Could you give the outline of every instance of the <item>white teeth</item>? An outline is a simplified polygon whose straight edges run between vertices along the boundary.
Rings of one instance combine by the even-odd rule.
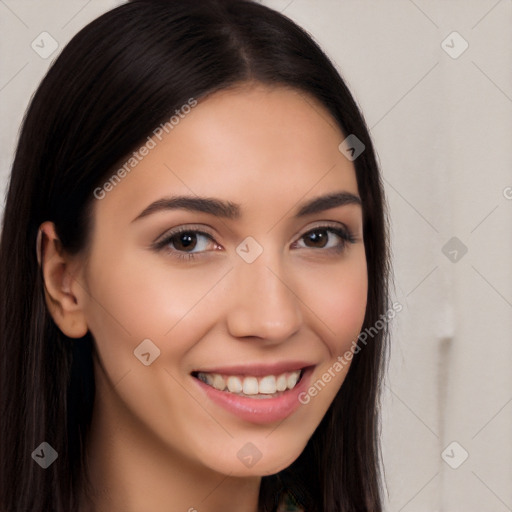
[[[241,393],[243,389],[243,387],[241,379],[235,376],[229,376],[227,380],[227,386],[229,391],[233,393]]]
[[[287,378],[285,374],[281,374],[277,379],[276,384],[276,388],[279,392],[283,391],[287,389]]]
[[[296,371],[284,373],[277,376],[270,375],[259,378],[251,376],[242,377],[233,375],[229,376],[224,376],[219,374],[198,372],[196,377],[203,382],[221,391],[227,391],[233,393],[253,396],[260,395],[272,395],[295,387],[300,377],[301,369]]]
[[[277,389],[276,386],[276,380],[275,376],[271,375],[265,377],[260,380],[259,385],[259,392],[265,394],[271,394],[275,393]]]
[[[215,388],[222,391],[226,388],[226,384],[225,380],[221,375],[217,374],[213,374],[213,382],[211,385]]]
[[[300,375],[295,372],[296,373],[291,373],[287,378],[287,386],[289,389],[293,389],[298,381],[299,376]]]
[[[259,390],[258,381],[256,377],[246,377],[243,381],[243,393],[247,395],[257,395]]]

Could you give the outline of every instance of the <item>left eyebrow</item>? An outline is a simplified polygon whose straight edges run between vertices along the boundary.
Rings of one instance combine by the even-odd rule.
[[[174,196],[172,197],[164,197],[152,203],[143,210],[132,222],[160,211],[179,209],[184,209],[190,211],[196,211],[234,220],[241,217],[241,206],[235,203],[229,202],[214,198],[193,196]],[[297,218],[321,212],[337,207],[353,204],[361,206],[361,199],[356,195],[352,193],[344,191],[340,191],[315,198],[308,201],[299,207],[295,214]]]
[[[301,206],[295,215],[297,217],[301,217],[321,212],[336,207],[354,204],[361,206],[361,201],[360,196],[344,191],[334,193],[318,197],[311,200]]]

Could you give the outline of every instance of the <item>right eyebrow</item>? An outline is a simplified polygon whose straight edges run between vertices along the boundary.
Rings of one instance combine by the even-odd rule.
[[[223,201],[218,199],[205,197],[183,196],[174,196],[172,197],[164,197],[152,203],[141,212],[132,222],[145,217],[151,214],[159,211],[177,209],[183,209],[191,211],[196,211],[211,214],[216,216],[234,220],[240,218],[241,214],[240,205],[227,201]]]

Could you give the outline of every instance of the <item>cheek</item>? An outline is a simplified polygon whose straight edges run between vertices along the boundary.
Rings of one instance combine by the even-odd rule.
[[[367,270],[364,247],[352,253],[351,257],[338,265],[309,274],[309,281],[315,283],[314,287],[308,286],[308,305],[314,312],[314,323],[316,332],[320,335],[326,351],[323,363],[318,366],[312,376],[309,388],[298,397],[304,406],[303,421],[312,429],[316,428],[319,418],[323,417],[342,386],[352,362],[352,351],[362,328],[366,312],[368,283]]]
[[[314,313],[319,332],[323,333],[322,337],[329,350],[331,356],[336,357],[345,351],[358,336],[362,327],[366,311],[368,282],[367,269],[364,250],[359,250],[357,256],[329,269],[324,268],[316,271],[304,272],[305,280],[302,285],[303,293],[301,297],[307,307]],[[312,287],[310,283],[315,283]]]
[[[91,263],[87,277],[90,296],[87,301],[86,313],[89,327],[104,357],[116,358],[116,366],[123,367],[133,363],[133,350],[145,339],[151,339],[163,354],[171,352],[177,354],[188,349],[191,341],[201,335],[203,319],[207,318],[206,306],[211,315],[212,304],[207,298],[229,269],[205,265],[180,269],[176,263],[167,263],[164,258],[154,259],[142,256],[135,251],[127,251],[122,255],[118,252],[116,260],[106,254],[98,255]],[[186,337],[180,330],[188,325]]]
[[[357,338],[360,332],[365,317],[367,301],[367,283],[366,266],[362,272],[356,272],[338,279],[333,279],[330,284],[333,301],[325,301],[324,305],[328,323],[331,327],[332,331],[338,336],[338,342],[336,343],[337,353],[344,351],[347,345]]]
[[[177,263],[166,263],[165,258],[155,258],[142,255],[135,251],[126,251],[125,255],[110,266],[104,261],[90,272],[91,291],[97,295],[97,299],[108,313],[112,313],[127,331],[144,336],[154,335],[161,336],[171,329],[173,325],[185,316],[205,297],[223,274],[222,269],[204,266],[195,268],[188,267],[184,263],[181,269]]]

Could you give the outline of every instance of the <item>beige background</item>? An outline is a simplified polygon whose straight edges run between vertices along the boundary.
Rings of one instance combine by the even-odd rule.
[[[405,306],[394,322],[393,350],[383,407],[383,446],[388,493],[387,512],[512,512],[512,201],[512,159],[512,0],[447,1],[421,0],[266,0],[266,4],[284,12],[312,33],[337,65],[363,109],[379,155],[392,219],[395,286],[394,298]],[[28,101],[53,58],[80,28],[121,1],[76,0],[54,1],[0,0],[1,67],[0,84],[1,187],[4,192],[20,123]],[[44,60],[31,47],[31,42],[45,30],[60,44],[55,54]],[[457,237],[459,246],[444,246],[453,237]],[[468,249],[463,256],[460,243]],[[461,55],[465,40],[469,46]]]

